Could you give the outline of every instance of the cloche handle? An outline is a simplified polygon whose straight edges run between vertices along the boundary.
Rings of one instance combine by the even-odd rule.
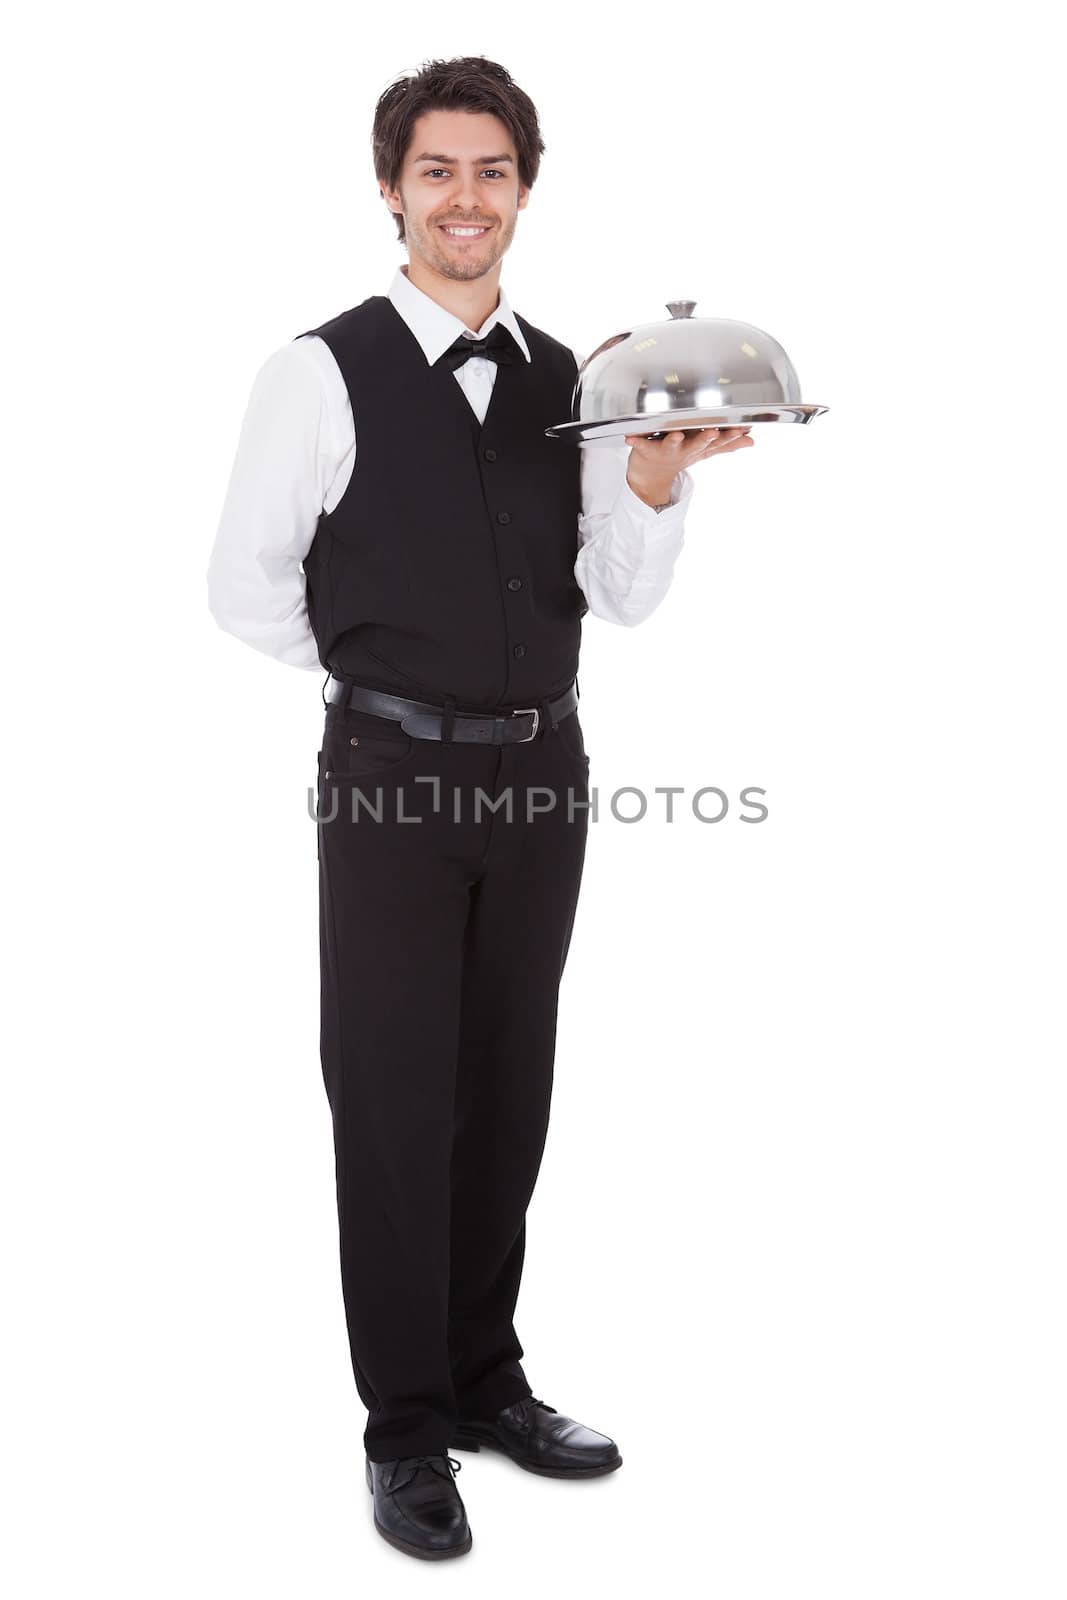
[[[690,317],[696,305],[696,301],[686,300],[677,300],[666,303],[667,307],[671,314],[672,318],[681,318]]]

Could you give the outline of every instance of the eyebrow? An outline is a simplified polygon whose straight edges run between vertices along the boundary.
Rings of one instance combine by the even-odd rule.
[[[414,158],[415,162],[432,161],[452,165],[458,164],[457,158],[445,155],[424,153]],[[497,164],[508,163],[514,164],[512,156],[505,154],[478,158],[471,164],[480,165],[493,163]]]

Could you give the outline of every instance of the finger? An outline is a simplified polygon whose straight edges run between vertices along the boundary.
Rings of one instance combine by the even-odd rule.
[[[697,459],[713,450],[718,450],[734,440],[743,430],[739,428],[716,425],[695,430],[689,441],[692,445],[698,445],[698,454],[692,458]]]
[[[710,425],[690,429],[661,432],[657,438],[646,434],[624,435],[624,442],[631,446],[646,444],[657,451],[664,446],[669,446],[672,450],[684,445],[693,446],[699,442],[702,448],[731,441],[740,435],[748,435],[750,425],[740,426]]]
[[[649,451],[658,454],[668,449],[671,453],[676,452],[687,440],[684,432],[678,430],[662,434],[659,438],[654,438],[648,435],[633,435],[624,436],[626,443],[635,446],[647,447]]]
[[[726,430],[708,430],[706,439],[698,448],[696,454],[704,455],[721,450],[730,442],[730,436]]]
[[[715,455],[727,453],[754,445],[755,441],[747,433],[709,444],[697,452],[691,459],[695,461],[709,458]]]

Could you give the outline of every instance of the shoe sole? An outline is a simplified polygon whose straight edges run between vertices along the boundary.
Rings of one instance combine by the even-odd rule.
[[[479,1451],[484,1447],[503,1455],[525,1470],[540,1475],[569,1479],[586,1478],[604,1475],[622,1466],[624,1460],[620,1455],[608,1463],[592,1467],[562,1468],[533,1464],[518,1457],[494,1440],[465,1432],[458,1435],[450,1442],[449,1449]]]
[[[470,1531],[464,1544],[449,1548],[437,1550],[420,1547],[403,1540],[382,1526],[375,1515],[373,1519],[375,1529],[384,1540],[399,1551],[417,1558],[433,1560],[450,1558],[468,1553],[472,1547],[472,1535]],[[368,1487],[373,1497],[374,1489],[371,1469],[369,1461],[366,1467],[366,1475]]]

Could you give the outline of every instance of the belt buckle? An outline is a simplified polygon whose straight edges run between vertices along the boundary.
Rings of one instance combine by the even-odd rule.
[[[533,728],[529,735],[514,741],[515,743],[529,742],[535,738],[538,732],[540,723],[540,707],[532,707],[528,708],[520,708],[513,710],[511,714],[513,717],[531,713],[534,718]]]

